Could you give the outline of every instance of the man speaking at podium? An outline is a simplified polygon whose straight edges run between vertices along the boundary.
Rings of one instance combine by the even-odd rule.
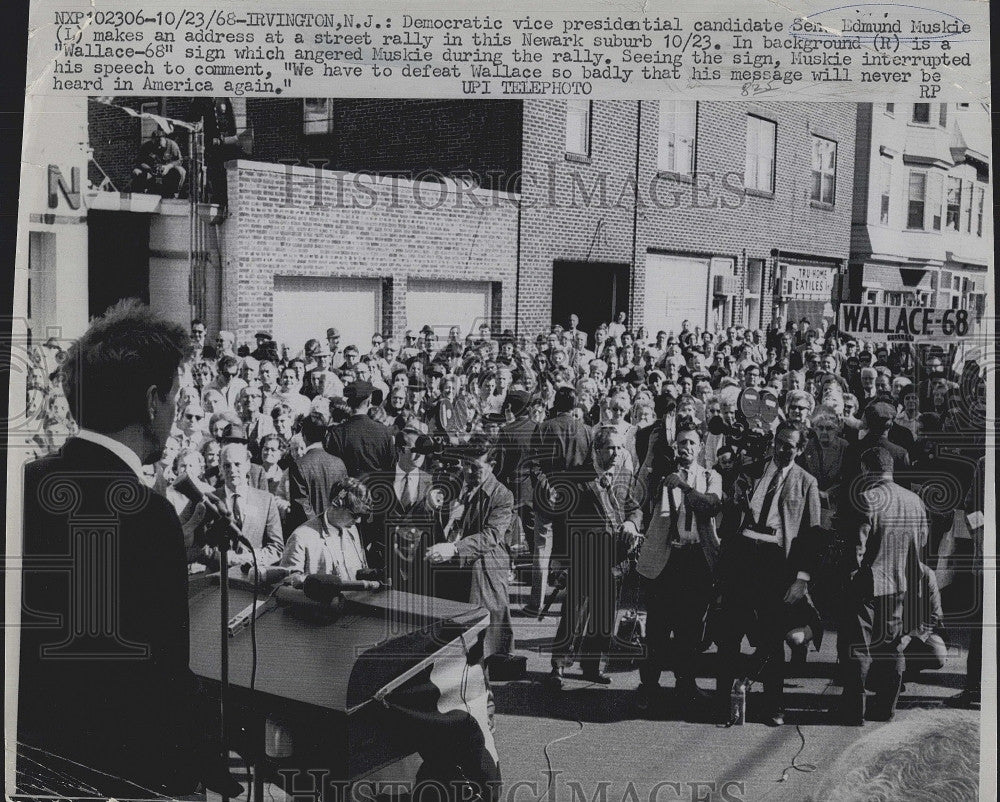
[[[80,431],[58,453],[27,464],[24,477],[23,590],[18,727],[21,776],[32,777],[43,760],[56,762],[53,771],[85,777],[78,784],[101,796],[189,795],[201,782],[225,794],[240,789],[223,770],[219,748],[205,739],[218,728],[203,718],[210,705],[199,697],[197,680],[189,668],[187,570],[181,525],[170,501],[144,486],[141,466],[159,459],[174,418],[178,366],[191,339],[181,327],[163,320],[136,301],[125,301],[110,309],[70,348],[62,369],[63,388]]]

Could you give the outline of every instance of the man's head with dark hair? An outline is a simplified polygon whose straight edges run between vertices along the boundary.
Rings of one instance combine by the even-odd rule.
[[[781,467],[786,467],[800,455],[806,444],[806,430],[803,424],[794,421],[784,420],[778,426],[774,435],[773,446],[773,456],[775,463]]]
[[[556,413],[562,413],[569,412],[577,405],[577,395],[574,388],[564,386],[556,389],[553,408]]]
[[[888,450],[880,447],[875,447],[867,450],[862,454],[861,461],[862,466],[866,473],[875,476],[881,476],[892,475],[893,469],[893,459]]]
[[[71,413],[80,426],[104,434],[120,433],[128,429],[139,429],[147,454],[139,454],[141,459],[151,461],[161,452],[174,416],[174,406],[177,390],[177,370],[190,341],[190,335],[179,325],[166,321],[137,300],[129,299],[116,304],[92,324],[86,333],[70,347],[60,371]]]
[[[320,410],[313,410],[311,413],[303,418],[300,425],[300,432],[304,440],[307,445],[318,442],[322,442],[325,436],[329,422],[329,418]]]
[[[221,357],[217,363],[217,376],[221,377],[225,377],[227,381],[238,374],[239,370],[239,360],[235,355],[227,354]]]

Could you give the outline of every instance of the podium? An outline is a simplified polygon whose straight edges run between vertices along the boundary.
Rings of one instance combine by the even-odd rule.
[[[227,716],[232,747],[257,765],[286,766],[301,774],[307,770],[335,783],[349,783],[396,762],[414,752],[413,745],[400,737],[382,698],[432,664],[474,653],[489,620],[488,612],[477,606],[396,591],[346,593],[338,611],[306,599],[299,590],[262,588],[257,591],[257,600],[266,600],[255,621],[257,654],[254,692],[250,691],[253,646],[249,626],[241,627],[229,637],[229,688]],[[219,685],[220,592],[217,576],[196,575],[189,578],[191,668],[213,692]],[[291,755],[277,761],[265,761],[264,730],[267,719],[291,735]],[[242,574],[230,572],[229,619],[252,605],[253,591]]]

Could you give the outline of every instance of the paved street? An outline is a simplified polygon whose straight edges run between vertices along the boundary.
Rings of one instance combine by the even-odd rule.
[[[820,652],[810,651],[805,676],[787,680],[787,724],[779,729],[750,721],[745,726],[725,728],[709,723],[690,724],[670,718],[670,690],[664,691],[665,709],[661,717],[643,716],[634,707],[639,672],[631,665],[611,665],[613,684],[604,688],[569,677],[563,691],[555,693],[540,683],[550,667],[545,647],[554,635],[557,618],[551,615],[543,622],[515,617],[518,651],[529,654],[527,680],[495,684],[498,744],[507,791],[516,780],[535,783],[536,794],[528,787],[510,799],[537,800],[547,784],[546,744],[552,771],[557,773],[554,800],[592,799],[606,782],[606,801],[684,799],[802,800],[841,751],[860,736],[884,725],[869,723],[862,729],[830,725],[827,711],[841,690],[832,683],[836,639],[828,632]],[[953,648],[943,670],[924,674],[920,683],[908,683],[900,700],[897,721],[922,709],[942,706],[944,700],[959,692],[964,681],[965,649]],[[816,773],[791,769],[793,757],[797,766],[816,765]],[[747,701],[750,719],[758,698],[755,690]],[[667,688],[672,684],[672,674],[665,672],[660,684]],[[680,795],[674,786],[656,785],[663,782],[682,783]],[[701,687],[711,689],[715,682],[703,678]],[[706,669],[711,670],[712,653],[706,655]],[[704,783],[697,792],[691,783]],[[579,669],[567,669],[568,677]]]

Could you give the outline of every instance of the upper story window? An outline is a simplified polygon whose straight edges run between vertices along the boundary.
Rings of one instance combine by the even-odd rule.
[[[303,98],[303,133],[307,135],[332,133],[333,129],[332,100],[328,98]]]
[[[945,223],[947,227],[958,231],[960,223],[961,187],[961,179],[949,175],[948,180],[946,199],[946,218]]]
[[[659,101],[659,129],[657,167],[659,171],[690,175],[695,172],[697,116],[697,101]]]
[[[985,200],[985,194],[984,187],[980,186],[976,187],[977,197],[977,226],[976,235],[981,237],[983,233],[984,210]]]
[[[569,100],[566,104],[566,152],[573,155],[589,157],[591,152],[591,135],[592,101],[586,100]]]
[[[140,119],[140,132],[141,142],[147,141],[150,137],[155,129],[160,127],[157,121],[147,116],[142,116]],[[140,104],[140,112],[144,115],[162,115],[162,110],[160,101],[147,101]]]
[[[963,208],[965,219],[965,233],[972,233],[973,198],[974,196],[974,185],[972,181],[963,181]]]
[[[939,126],[943,128],[947,127],[947,104],[941,102],[939,110]]]
[[[774,193],[774,178],[776,143],[776,122],[753,115],[748,115],[746,134],[746,160],[744,180],[744,188],[769,193]]]
[[[811,195],[811,200],[825,204],[833,205],[835,201],[837,146],[837,142],[817,136],[812,136],[811,174],[812,178]]]
[[[895,108],[895,103],[885,103],[884,109],[886,114],[890,116],[894,116]]]
[[[930,114],[931,104],[927,103],[913,103],[912,121],[915,123],[928,124],[930,123]]]
[[[940,174],[921,171],[911,171],[909,177],[907,221],[907,229],[916,230],[940,230],[943,180]]]
[[[880,189],[880,199],[879,222],[884,225],[888,225],[890,221],[890,205],[893,163],[891,158],[883,156],[881,164]]]

